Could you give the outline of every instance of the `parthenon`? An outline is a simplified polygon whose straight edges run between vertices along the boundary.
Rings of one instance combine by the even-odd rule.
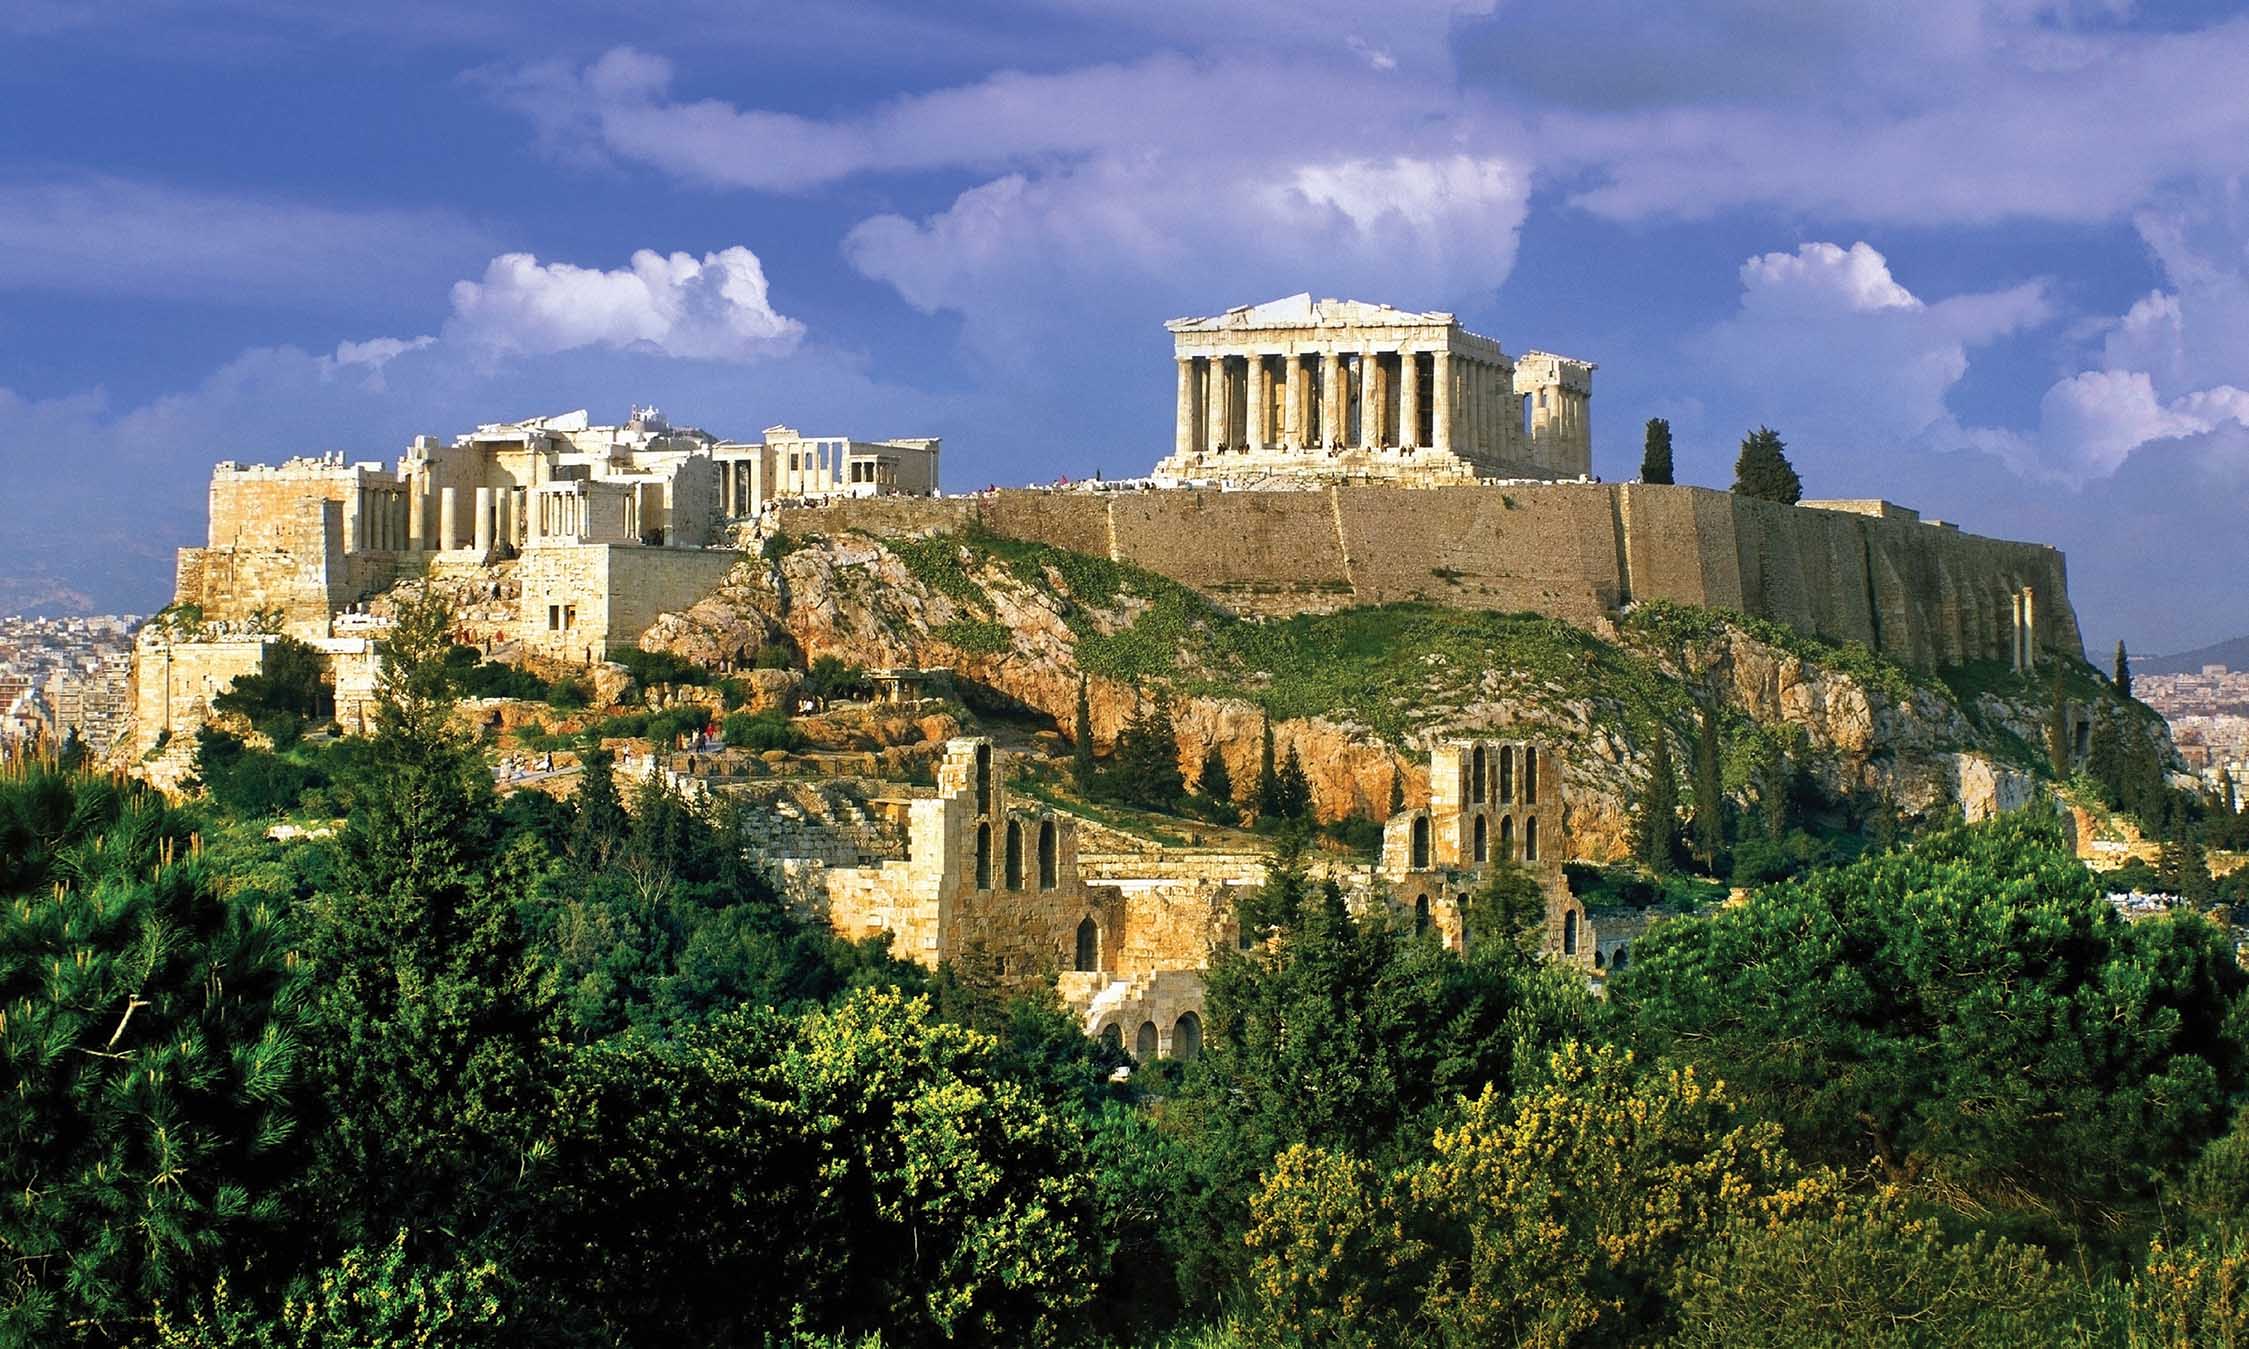
[[[1588,476],[1590,468],[1589,404],[1593,363],[1538,351],[1511,359],[1494,339],[1467,331],[1448,312],[1408,312],[1358,301],[1313,298],[1305,293],[1212,316],[1171,320],[1177,370],[1175,451],[1155,469],[1158,479],[1193,481],[1295,476],[1439,483],[1487,478],[1567,479]]]

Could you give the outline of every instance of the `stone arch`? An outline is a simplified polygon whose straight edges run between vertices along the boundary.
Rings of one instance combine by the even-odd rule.
[[[1616,950],[1611,960],[1611,972],[1624,970],[1629,961],[1629,945],[1619,945]]]
[[[1099,969],[1100,928],[1091,916],[1086,916],[1077,926],[1075,934],[1074,970],[1081,972],[1093,972]]]
[[[1536,747],[1525,745],[1523,749],[1522,776],[1522,802],[1527,805],[1536,804],[1538,800],[1539,753]]]
[[[1579,915],[1575,909],[1569,909],[1564,914],[1562,937],[1562,956],[1573,957],[1578,954],[1579,940]]]
[[[977,814],[987,815],[991,812],[992,792],[992,750],[988,742],[977,745],[975,756],[975,787],[977,802]]]
[[[975,888],[982,891],[991,889],[992,875],[992,861],[991,830],[988,822],[980,822],[977,827],[975,842]]]
[[[1144,1063],[1152,1061],[1157,1057],[1160,1045],[1158,1028],[1152,1020],[1145,1020],[1136,1032],[1134,1052],[1135,1058]]]
[[[1195,1011],[1182,1012],[1175,1022],[1172,1034],[1172,1056],[1183,1061],[1191,1061],[1199,1056],[1202,1036],[1200,1018]]]
[[[1523,830],[1523,860],[1533,862],[1539,860],[1539,821],[1535,815],[1525,818]]]
[[[1488,861],[1488,823],[1486,815],[1478,814],[1473,818],[1472,831],[1473,859],[1475,863],[1481,864]]]
[[[1495,798],[1502,803],[1511,803],[1514,797],[1514,778],[1515,754],[1513,746],[1500,746],[1498,754],[1498,789]]]
[[[1428,894],[1423,894],[1417,897],[1415,908],[1415,930],[1417,934],[1427,933],[1431,920],[1431,906]]]
[[[1502,816],[1499,831],[1499,846],[1501,858],[1511,861],[1516,860],[1514,820],[1512,816]]]
[[[1469,797],[1471,804],[1483,804],[1486,793],[1487,761],[1485,746],[1479,745],[1472,750],[1469,780],[1470,791]]]
[[[1011,818],[1006,823],[1004,857],[1004,888],[1010,891],[1020,891],[1023,887],[1024,873],[1023,840],[1021,822]]]
[[[1431,864],[1431,824],[1427,815],[1419,814],[1414,817],[1411,827],[1410,867],[1414,870],[1427,870]]]
[[[1052,890],[1058,886],[1058,853],[1057,830],[1054,819],[1049,818],[1041,820],[1037,841],[1037,855],[1038,885],[1041,890]]]
[[[1121,1027],[1118,1023],[1111,1021],[1100,1029],[1098,1037],[1105,1046],[1122,1051],[1122,1034]]]
[[[1592,955],[1593,968],[1597,971],[1605,969],[1607,961],[1603,953],[1596,945]]]

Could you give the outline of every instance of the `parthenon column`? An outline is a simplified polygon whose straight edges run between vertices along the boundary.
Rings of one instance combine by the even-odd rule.
[[[1264,449],[1268,443],[1267,418],[1270,403],[1264,355],[1253,352],[1245,357],[1245,428],[1243,443],[1250,450]]]
[[[1291,448],[1302,448],[1305,444],[1302,362],[1300,356],[1292,350],[1285,355],[1282,424],[1278,429],[1280,443]]]
[[[1441,349],[1433,353],[1432,416],[1432,439],[1435,450],[1450,451],[1453,447],[1453,380],[1452,357],[1449,351]]]
[[[1355,401],[1359,415],[1358,434],[1355,442],[1358,447],[1372,449],[1380,445],[1380,397],[1378,360],[1371,351],[1361,350],[1356,358]]]
[[[493,543],[493,515],[494,505],[492,488],[480,486],[474,490],[474,516],[472,534],[473,547],[480,554],[489,554]]]
[[[1195,424],[1194,405],[1195,380],[1194,361],[1190,356],[1177,359],[1177,399],[1175,441],[1175,454],[1183,459],[1193,453]]]
[[[1225,449],[1225,415],[1227,403],[1225,395],[1225,375],[1223,358],[1212,354],[1203,361],[1203,428],[1204,448],[1206,452],[1216,452]]]
[[[1320,445],[1340,445],[1343,441],[1343,428],[1346,424],[1343,415],[1343,353],[1330,346],[1320,356]]]
[[[1480,452],[1489,444],[1488,428],[1489,412],[1486,397],[1487,384],[1483,363],[1478,359],[1470,357],[1463,362],[1465,405],[1467,428],[1467,449],[1471,456]]]
[[[1399,358],[1399,446],[1413,449],[1419,445],[1419,420],[1420,412],[1418,366],[1418,356],[1409,350],[1401,350]]]

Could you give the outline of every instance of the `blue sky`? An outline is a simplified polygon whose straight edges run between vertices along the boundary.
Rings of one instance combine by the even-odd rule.
[[[1782,431],[1813,495],[1886,495],[1978,531],[2062,546],[2088,637],[2157,652],[2249,632],[2249,201],[2249,19],[2224,6],[2120,0],[1934,0],[1897,4],[1345,2],[739,3],[346,6],[258,0],[0,0],[0,592],[0,604],[152,609],[167,597],[173,547],[198,539],[209,464],[332,449],[389,459],[411,435],[583,406],[614,419],[637,401],[729,435],[784,421],[822,434],[944,436],[949,487],[1140,472],[1168,447],[1172,391],[1164,320],[1303,290],[1455,312],[1514,351],[1537,346],[1596,360],[1595,469],[1629,478],[1647,416],[1673,420],[1683,479],[1723,485],[1741,435],[1762,421]]]

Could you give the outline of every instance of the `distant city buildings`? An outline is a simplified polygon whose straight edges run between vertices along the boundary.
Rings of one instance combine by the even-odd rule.
[[[86,617],[52,618],[0,617],[0,744],[15,746],[61,743],[74,733],[92,755],[107,752],[122,730],[128,713],[132,635],[141,618],[132,614]]]
[[[2207,665],[2197,674],[2135,676],[2132,684],[2135,696],[2166,718],[2182,758],[2208,784],[2216,786],[2222,773],[2229,775],[2238,789],[2249,785],[2249,671],[2234,671],[2223,665]]]

